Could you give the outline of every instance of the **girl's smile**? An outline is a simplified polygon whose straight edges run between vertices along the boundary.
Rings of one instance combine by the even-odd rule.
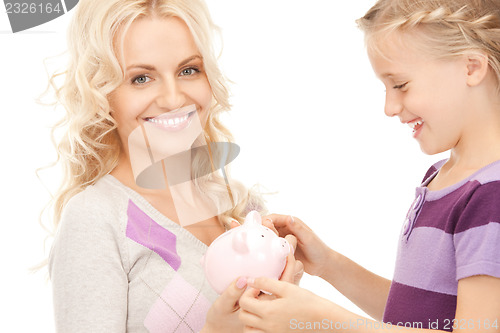
[[[424,121],[420,118],[407,122],[406,124],[408,124],[413,131],[413,137],[416,138],[420,132],[420,131],[424,125]]]

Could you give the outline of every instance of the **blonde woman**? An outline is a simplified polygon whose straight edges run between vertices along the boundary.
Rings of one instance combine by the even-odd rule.
[[[65,131],[58,145],[59,160],[64,166],[64,181],[55,200],[55,240],[49,258],[50,277],[53,285],[56,326],[59,332],[237,332],[243,329],[237,317],[238,300],[246,285],[245,277],[236,280],[219,298],[206,281],[199,261],[212,241],[231,226],[231,220],[241,221],[249,209],[263,210],[259,197],[233,180],[224,171],[221,176],[214,168],[222,167],[231,159],[210,143],[231,143],[231,134],[219,121],[219,113],[229,109],[227,83],[218,68],[212,47],[214,27],[205,4],[200,0],[81,0],[78,5],[69,29],[69,61],[62,86],[55,86],[58,98],[68,113],[59,125]],[[142,186],[137,181],[146,164],[155,162],[140,155],[149,153],[151,157],[156,153],[152,147],[169,150],[170,164],[164,161],[163,178],[153,179],[153,183],[163,182],[164,188]],[[219,212],[215,215],[191,214],[199,220],[182,223],[180,203],[186,203],[189,212]],[[146,129],[147,146],[137,149],[137,134]],[[166,184],[185,183],[186,176],[190,181],[179,190]],[[188,150],[203,145],[209,149]],[[188,129],[198,126],[199,133]]]
[[[295,256],[304,263],[306,272],[322,277],[373,318],[369,319],[355,314],[292,284],[261,278],[249,282],[250,286],[272,292],[278,298],[270,301],[255,299],[252,288],[240,298],[241,311],[240,318],[246,325],[265,332],[332,331],[379,332],[388,330],[400,332],[417,333],[432,330],[470,332],[500,332],[500,42],[500,0],[379,0],[358,22],[366,37],[369,58],[375,73],[386,87],[385,114],[390,117],[398,117],[426,155],[450,151],[450,157],[431,166],[416,189],[415,199],[402,221],[395,272],[392,281],[376,275],[329,248],[300,220],[276,215],[273,219],[281,234],[293,233],[297,238],[299,246]]]

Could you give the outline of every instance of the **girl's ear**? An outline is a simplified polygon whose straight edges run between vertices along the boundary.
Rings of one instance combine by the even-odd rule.
[[[486,54],[479,52],[474,53],[466,54],[467,70],[467,85],[471,87],[479,85],[484,79],[489,69],[489,64],[488,57]]]

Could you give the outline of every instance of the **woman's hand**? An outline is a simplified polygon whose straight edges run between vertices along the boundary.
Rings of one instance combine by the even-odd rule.
[[[247,280],[245,277],[241,277],[236,280],[218,297],[209,310],[207,314],[206,321],[201,333],[222,333],[226,332],[228,333],[243,332],[243,326],[238,317],[240,308],[239,303],[240,298],[244,292],[247,285]]]
[[[287,215],[272,214],[264,217],[263,220],[271,220],[278,233],[281,237],[285,237],[290,234],[296,236],[297,247],[295,253],[295,258],[303,263],[303,265],[306,272],[312,275],[321,276],[329,263],[331,264],[329,256],[331,249],[303,222],[298,218]]]
[[[296,260],[295,255],[297,244],[297,239],[292,235],[286,235],[285,238],[291,246],[291,251],[287,257],[287,262],[284,270],[280,278],[280,282],[281,281],[289,282],[298,285],[303,275],[304,271],[304,266],[300,260]]]

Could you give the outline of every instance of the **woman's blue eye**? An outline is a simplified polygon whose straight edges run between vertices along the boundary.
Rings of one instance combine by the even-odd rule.
[[[199,72],[200,71],[196,68],[192,67],[188,68],[186,68],[181,71],[180,75],[182,76],[186,76],[193,75]]]
[[[139,75],[141,76],[138,76],[133,79],[133,83],[139,84],[143,84],[149,82],[150,78],[144,75]]]

